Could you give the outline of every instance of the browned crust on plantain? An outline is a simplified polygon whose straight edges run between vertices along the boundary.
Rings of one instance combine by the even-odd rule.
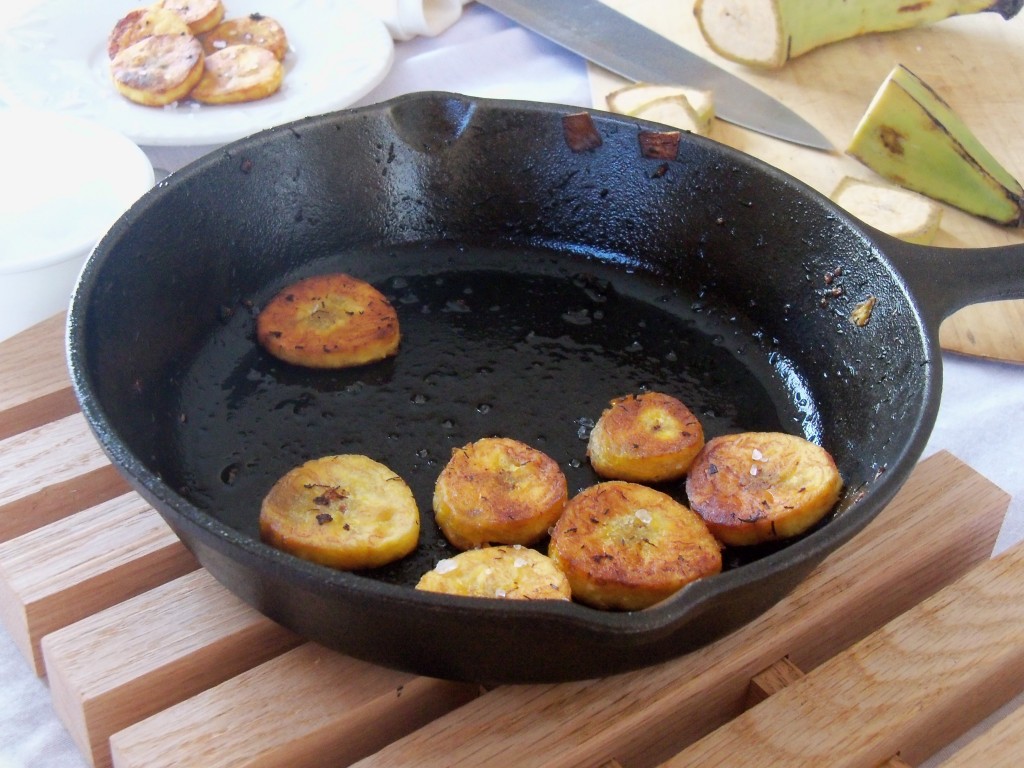
[[[186,98],[203,76],[204,68],[204,59],[201,46],[195,38],[189,35],[168,34],[150,36],[120,51],[110,63],[111,77],[118,92],[133,102],[146,106],[164,106]]]
[[[720,546],[698,515],[666,494],[642,485],[620,481],[607,481],[588,488],[569,501],[553,530],[548,554],[568,577],[574,599],[597,608],[620,610],[639,610],[665,599],[690,582],[721,572],[722,565]]]
[[[781,433],[748,433],[720,436],[709,441],[695,460],[688,475],[686,486],[689,503],[705,520],[713,533],[726,544],[742,546],[791,537],[802,533],[821,519],[837,502],[843,482],[831,455],[822,448],[800,437]]]
[[[281,24],[272,18],[261,14],[252,14],[247,16],[224,21],[202,37],[205,52],[210,55],[229,46],[240,44],[250,44],[269,49],[278,60],[283,60],[287,54],[289,44],[285,31]]]
[[[395,310],[383,295],[367,282],[343,273],[334,273],[307,278],[287,287],[275,296],[258,315],[256,323],[257,340],[266,350],[278,358],[297,365],[314,368],[340,368],[360,365],[380,360],[397,353],[400,340],[399,322]]]
[[[257,46],[238,44],[206,56],[204,75],[190,95],[196,101],[208,104],[233,104],[259,100],[268,97],[277,91],[283,82],[284,70],[280,62],[269,50]]]
[[[663,482],[683,477],[704,443],[703,429],[695,415],[678,399],[660,392],[649,392],[614,399],[598,420],[589,437],[587,453],[596,472],[603,477],[638,482]]]
[[[442,561],[432,570],[423,575],[415,587],[421,590],[456,595],[514,600],[571,599],[571,591],[568,581],[552,560],[538,551],[517,545],[504,545],[469,550]]]
[[[501,437],[482,439],[453,451],[452,456],[435,483],[433,506],[437,523],[448,540],[457,548],[466,549],[494,544],[531,544],[543,537],[562,511],[567,498],[567,481],[559,466],[551,457],[519,441]]]

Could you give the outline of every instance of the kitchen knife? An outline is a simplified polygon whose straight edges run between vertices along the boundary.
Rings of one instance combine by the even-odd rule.
[[[730,123],[780,139],[822,150],[833,150],[832,145],[822,134],[798,115],[760,90],[597,0],[477,0],[482,4],[596,64],[633,81],[696,87],[713,93],[716,116]]]

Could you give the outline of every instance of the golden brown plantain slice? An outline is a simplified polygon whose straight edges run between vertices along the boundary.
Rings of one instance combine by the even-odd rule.
[[[661,482],[682,478],[704,443],[703,429],[696,417],[679,399],[658,392],[616,398],[596,422],[589,439],[587,453],[594,469],[601,477],[639,482]]]
[[[761,433],[749,432],[722,436],[710,440],[691,466],[686,485],[690,506],[704,518],[712,532],[723,542],[730,545],[750,545],[794,536],[803,532],[820,520],[837,502],[843,483],[833,459],[827,451],[801,437],[775,432]]]
[[[495,544],[531,544],[543,537],[562,511],[567,498],[567,481],[559,466],[551,457],[519,441],[508,438],[495,437],[482,439],[453,451],[452,456],[435,483],[433,506],[436,520],[446,538],[457,548],[468,549]]]
[[[146,38],[156,35],[179,35],[186,36],[190,34],[188,26],[178,14],[155,6],[133,9],[116,22],[108,37],[107,51],[109,59],[114,59],[119,52]]]
[[[221,0],[161,0],[154,6],[176,13],[184,20],[192,34],[197,35],[210,31],[218,25],[224,17],[225,9]]]
[[[258,315],[256,324],[257,340],[274,356],[297,365],[315,368],[340,368],[360,365],[383,359],[396,353],[400,342],[400,332],[397,314],[386,298],[369,283],[342,273],[335,273],[307,278],[287,287],[274,297]]]
[[[232,45],[243,44],[250,44],[269,49],[278,60],[284,60],[289,46],[285,31],[281,24],[272,18],[258,13],[254,13],[247,16],[224,21],[202,37],[205,52],[209,55]]]
[[[164,106],[186,98],[201,78],[204,70],[202,49],[197,39],[189,35],[170,34],[150,36],[120,51],[110,63],[112,80],[118,92],[133,102],[147,106]]]
[[[569,501],[553,530],[548,553],[570,581],[573,598],[594,607],[617,610],[639,610],[667,598],[688,583],[721,572],[722,564],[720,545],[697,514],[666,494],[642,485],[621,481],[606,481],[586,489]]]
[[[469,550],[439,562],[434,569],[423,575],[416,586],[420,590],[465,596],[528,600],[549,599],[569,600],[571,596],[569,584],[565,576],[548,557],[537,551],[518,545],[511,545]]]
[[[285,474],[273,487],[263,500],[259,520],[260,535],[265,542],[301,558],[343,570],[354,570],[378,567],[399,559],[413,551],[418,544],[420,521],[417,506],[411,491],[404,481],[387,467],[363,455],[349,454],[323,457],[309,461]]]
[[[254,101],[268,97],[279,89],[283,80],[284,70],[280,62],[269,50],[257,46],[240,44],[219,51],[206,57],[203,77],[191,93],[192,99],[205,104],[227,104]]]

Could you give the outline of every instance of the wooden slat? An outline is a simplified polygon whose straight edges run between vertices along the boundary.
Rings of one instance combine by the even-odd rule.
[[[199,564],[154,510],[136,494],[130,493],[49,524],[0,545],[0,617],[21,651],[40,676],[44,673],[40,642],[44,635],[196,569]]]
[[[1006,494],[948,454],[938,454],[921,463],[893,502],[860,536],[829,558],[789,596],[752,623],[708,647],[677,660],[648,669],[601,680],[550,686],[511,686],[499,688],[359,763],[363,766],[504,766],[513,754],[519,766],[596,766],[612,758],[631,768],[655,765],[742,712],[750,679],[774,661],[788,655],[801,669],[810,670],[989,556],[1008,503]]]
[[[65,364],[64,341],[65,314],[62,313],[0,343],[0,418],[0,440],[73,413],[77,410],[77,404],[72,391]]]
[[[1024,752],[1024,705],[1009,714],[982,734],[971,741],[953,755],[941,763],[942,768],[1019,768]]]
[[[753,709],[737,717],[665,763],[666,768],[697,765],[790,766],[824,765],[871,768],[897,752],[911,765],[922,761],[974,724],[964,713],[980,720],[1024,688],[1024,601],[1020,597],[1020,586],[1024,581],[1024,544],[1020,544],[996,558],[978,566],[955,583],[917,605],[842,654],[830,660]]]
[[[111,748],[115,768],[175,768],[179,766],[202,766],[206,768],[241,768],[249,766],[286,766],[293,768],[348,765],[479,695],[478,686],[419,677],[355,660],[310,642],[111,736]]]
[[[298,637],[258,613],[222,587],[204,570],[199,570],[45,636],[41,644],[55,710],[84,756],[97,766],[110,766],[109,736],[119,730],[228,679],[299,644]]]
[[[129,490],[128,484],[108,462],[81,414],[74,414],[0,441],[0,542],[6,541],[88,507],[108,500]]]

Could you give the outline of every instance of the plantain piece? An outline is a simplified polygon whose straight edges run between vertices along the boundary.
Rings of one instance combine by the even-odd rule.
[[[220,23],[224,16],[225,10],[222,0],[159,0],[155,7],[160,8],[176,13],[185,21],[193,35],[199,35],[210,31]]]
[[[122,51],[149,37],[160,35],[172,35],[187,36],[191,34],[187,24],[178,13],[156,6],[145,8],[138,8],[130,11],[118,20],[108,35],[107,44],[108,57],[112,60]]]
[[[283,289],[264,307],[257,317],[256,332],[258,341],[270,354],[292,364],[314,368],[344,368],[374,362],[397,354],[401,335],[396,311],[382,294],[367,282],[343,273],[307,277]],[[242,46],[233,46],[220,51],[215,57]],[[269,61],[277,62],[270,52],[264,51]]]
[[[224,21],[202,37],[205,54],[210,55],[231,45],[246,44],[256,45],[270,50],[279,61],[284,60],[287,54],[289,45],[286,33],[281,24],[273,18],[257,13]]]
[[[416,586],[419,590],[464,596],[519,600],[554,599],[571,600],[571,592],[568,580],[549,557],[535,550],[518,545],[503,545],[465,551],[453,557],[442,560],[433,569],[422,576]]]
[[[837,503],[843,482],[831,455],[823,448],[799,436],[772,432],[748,432],[721,436],[708,441],[691,466],[686,482],[687,497],[691,506],[704,520],[714,536],[727,545],[743,546],[792,537],[804,532],[821,519]]]
[[[722,567],[721,547],[699,515],[668,495],[644,485],[613,480],[590,486],[571,499],[552,531],[548,554],[567,577],[575,600],[597,608],[616,610],[639,610],[665,599],[690,582],[719,573]]]
[[[714,99],[711,91],[682,86],[645,83],[636,83],[613,91],[606,96],[606,102],[610,111],[620,114],[639,117],[665,123],[703,135],[708,135],[714,114]],[[668,119],[660,119],[659,114]]]
[[[772,69],[780,68],[789,60],[822,46],[861,35],[900,30],[937,22],[952,16],[994,11],[1007,20],[1016,15],[1024,4],[1024,0],[930,0],[926,2],[908,2],[904,0],[750,0],[695,0],[694,11],[700,30],[709,46],[721,56],[746,65]]]
[[[904,66],[898,64],[883,82],[856,128],[846,152],[886,179],[982,218],[1007,226],[1021,226],[1024,222],[1024,188],[988,151],[942,97]]]
[[[660,392],[647,392],[639,395],[630,395],[614,399],[601,415],[591,432],[588,442],[587,455],[594,469],[601,477],[638,482],[665,482],[683,477],[704,444],[703,428],[694,414],[678,399]]]
[[[406,556],[417,547],[420,529],[419,512],[412,492],[403,480],[386,466],[360,454],[326,456],[311,460],[289,471],[277,481],[262,502],[259,518],[260,536],[266,543],[304,559],[343,570],[356,570],[378,567]]]
[[[205,72],[191,93],[191,97],[198,102],[208,104],[230,104],[259,100],[270,96],[280,88],[283,80],[284,68],[273,52],[268,49],[248,44],[237,44],[205,56]]]
[[[558,464],[548,455],[517,440],[501,437],[488,437],[456,449],[435,483],[433,506],[436,522],[450,543],[461,550],[497,544],[533,544],[544,536],[560,515],[567,499],[567,481]]]
[[[204,75],[204,58],[201,46],[196,38],[188,34],[153,34],[119,50],[110,63],[111,78],[117,91],[131,101],[144,106],[162,107],[186,98]]]
[[[830,198],[854,216],[877,229],[908,242],[920,244],[932,244],[940,226],[943,209],[938,203],[915,192],[887,184],[862,180],[847,176],[840,181]]]

